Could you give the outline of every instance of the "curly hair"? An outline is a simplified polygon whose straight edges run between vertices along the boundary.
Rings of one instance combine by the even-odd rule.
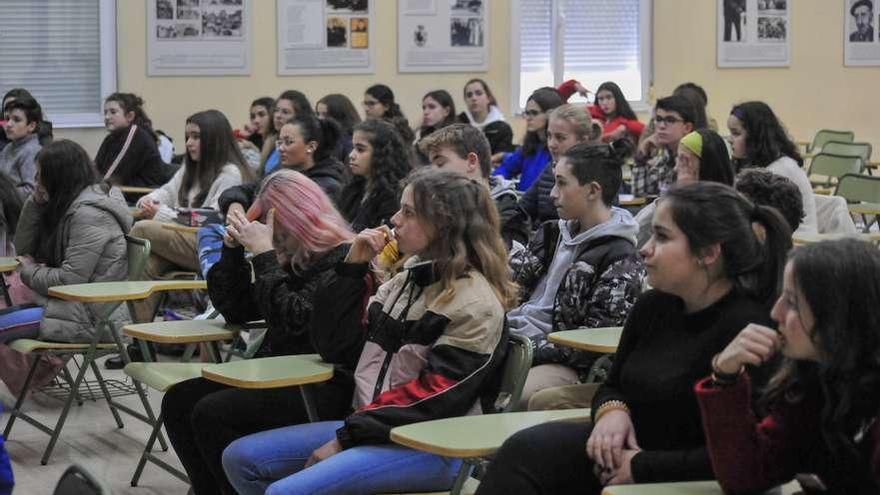
[[[143,108],[145,103],[141,97],[132,93],[127,93],[117,92],[112,94],[105,99],[105,103],[116,102],[120,107],[124,115],[131,111],[134,115],[133,123],[147,131],[154,140],[159,138],[154,130],[152,122]]]
[[[372,154],[370,162],[370,177],[354,176],[341,192],[339,201],[340,209],[345,217],[350,221],[355,217],[359,209],[364,208],[368,210],[375,205],[380,204],[390,196],[399,200],[402,180],[409,174],[411,167],[409,147],[404,142],[395,126],[387,121],[379,119],[369,119],[354,126],[353,131],[365,133],[372,147]],[[370,190],[366,204],[361,204],[369,186]]]
[[[803,159],[798,151],[796,146],[789,137],[784,127],[770,107],[766,103],[759,101],[752,101],[735,105],[729,113],[738,119],[742,124],[746,132],[746,159],[737,161],[737,170],[750,166],[753,167],[764,168],[782,156],[788,156],[797,162],[799,166],[803,167]]]
[[[754,203],[775,208],[779,211],[789,224],[793,232],[798,228],[804,216],[802,196],[799,189],[791,180],[763,169],[752,168],[741,171],[737,176],[735,186],[736,190],[745,196]]]

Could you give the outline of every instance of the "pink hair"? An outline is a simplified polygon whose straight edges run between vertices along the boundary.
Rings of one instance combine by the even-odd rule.
[[[297,249],[292,255],[293,265],[300,266],[306,263],[313,254],[324,253],[344,243],[350,242],[355,235],[322,189],[302,173],[287,169],[283,169],[274,173],[264,181],[256,200],[246,215],[251,219],[264,216],[271,209],[275,209],[275,223],[297,240]]]

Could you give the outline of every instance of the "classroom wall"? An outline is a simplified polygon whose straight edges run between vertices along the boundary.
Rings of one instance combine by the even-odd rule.
[[[873,93],[880,78],[880,68],[843,68],[843,9],[840,2],[824,0],[792,0],[792,65],[787,68],[717,69],[715,51],[715,0],[654,0],[654,96],[668,95],[679,82],[693,81],[705,86],[710,98],[709,112],[723,128],[732,103],[759,98],[770,103],[797,139],[809,139],[816,130],[823,127],[853,129],[858,140],[867,140],[880,149],[880,126],[874,125],[874,117],[880,114],[880,99]],[[392,86],[413,126],[420,118],[420,99],[426,91],[438,88],[448,89],[462,106],[461,89],[465,81],[475,75],[490,81],[499,103],[509,117],[509,58],[510,6],[506,0],[491,0],[490,41],[490,67],[487,74],[398,74],[396,55],[396,0],[375,0],[376,14],[372,40],[376,47],[375,75],[278,77],[276,73],[275,1],[254,1],[253,74],[247,77],[146,77],[146,1],[118,1],[118,88],[143,95],[148,103],[148,111],[158,127],[170,132],[180,146],[186,115],[212,106],[226,113],[235,127],[244,123],[251,98],[260,95],[276,95],[288,87],[303,90],[313,101],[330,92],[344,92],[360,107],[363,89],[378,81]],[[103,129],[58,129],[57,135],[77,140],[94,153],[105,135]],[[524,127],[520,119],[510,119],[518,139]]]
[[[484,73],[402,74],[397,73],[397,0],[374,0],[375,12],[371,41],[375,47],[374,75],[277,76],[276,2],[268,0],[252,1],[252,72],[250,76],[222,77],[146,77],[146,1],[117,1],[118,57],[118,87],[120,91],[133,92],[142,96],[147,103],[146,108],[156,127],[167,132],[173,137],[177,150],[181,153],[185,118],[195,112],[209,108],[215,108],[225,113],[235,128],[246,122],[250,102],[257,96],[276,96],[286,89],[297,89],[304,92],[313,103],[326,94],[339,92],[348,95],[360,110],[365,88],[375,83],[388,84],[393,90],[411,124],[415,127],[421,119],[421,98],[427,91],[446,88],[456,99],[457,111],[463,110],[462,90],[464,83],[473,76],[496,82],[492,89],[505,113],[509,99],[509,47],[508,38],[510,8],[507,0],[491,0],[490,20],[489,71]],[[94,154],[105,134],[104,129],[59,129],[56,135],[77,140]]]
[[[880,146],[880,127],[876,124],[880,111],[880,99],[876,93],[880,79],[880,67],[843,67],[843,20],[844,10],[840,1],[818,0],[788,0],[792,15],[790,33],[792,40],[791,66],[786,68],[720,69],[716,67],[716,0],[654,0],[654,52],[655,96],[668,95],[679,82],[693,81],[704,86],[710,97],[709,111],[726,133],[726,120],[732,104],[758,98],[769,103],[796,139],[809,140],[819,128],[849,129],[854,131],[857,140],[872,142],[876,151]]]

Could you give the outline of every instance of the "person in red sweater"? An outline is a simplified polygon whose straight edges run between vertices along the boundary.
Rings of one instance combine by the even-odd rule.
[[[587,106],[593,118],[600,120],[603,124],[602,142],[611,142],[628,136],[636,145],[645,128],[644,124],[640,122],[624,96],[619,86],[615,83],[609,81],[601,84],[595,94],[594,104]],[[557,89],[566,102],[575,92],[585,96],[590,92],[577,81],[573,79],[561,84]]]
[[[880,494],[880,427],[875,421],[880,411],[880,314],[875,307],[880,295],[880,251],[870,243],[851,239],[819,242],[794,249],[785,268],[783,290],[770,315],[778,325],[778,330],[755,324],[748,325],[712,362],[712,375],[698,382],[695,388],[702,414],[704,430],[715,475],[726,493],[753,493],[796,478],[807,493]],[[759,420],[752,411],[749,377],[743,371],[748,366],[760,366],[780,351],[785,360],[763,394],[769,415]]]

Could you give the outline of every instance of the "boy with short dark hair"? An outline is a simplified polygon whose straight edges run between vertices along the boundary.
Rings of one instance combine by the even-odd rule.
[[[672,95],[658,100],[655,107],[654,126],[654,133],[640,144],[634,158],[635,162],[632,172],[633,187],[632,192],[637,197],[661,195],[674,181],[675,159],[679,141],[694,129],[695,111],[690,101],[681,96]]]
[[[0,152],[0,172],[6,173],[13,180],[20,195],[25,198],[34,190],[36,170],[35,158],[41,147],[36,130],[43,118],[40,105],[32,98],[18,98],[8,102],[4,108],[4,117],[6,121],[4,128],[5,135],[10,142]]]

